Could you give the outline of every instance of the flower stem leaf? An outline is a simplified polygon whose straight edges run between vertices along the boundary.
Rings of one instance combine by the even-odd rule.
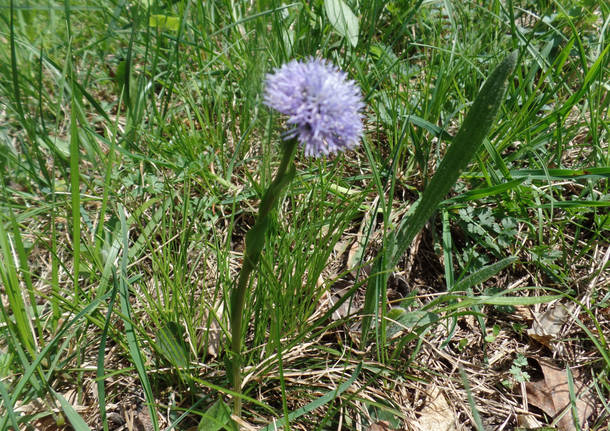
[[[245,258],[254,268],[257,265],[264,245],[269,224],[269,216],[265,216],[257,221],[257,223],[246,233],[246,254]]]

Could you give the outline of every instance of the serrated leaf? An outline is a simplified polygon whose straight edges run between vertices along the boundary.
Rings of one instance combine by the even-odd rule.
[[[358,41],[359,25],[358,19],[346,3],[342,0],[325,0],[324,4],[326,13],[329,20],[336,32],[347,39],[354,48],[356,46]]]

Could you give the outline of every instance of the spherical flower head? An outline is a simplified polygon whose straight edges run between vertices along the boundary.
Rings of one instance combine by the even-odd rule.
[[[355,82],[347,79],[347,74],[325,60],[311,58],[304,62],[294,60],[284,65],[272,74],[267,75],[264,99],[266,105],[289,117],[287,123],[293,126],[284,136],[285,140],[295,138],[304,146],[305,155],[316,157],[354,148],[358,144],[363,133],[362,118],[360,111],[364,106],[359,88]]]

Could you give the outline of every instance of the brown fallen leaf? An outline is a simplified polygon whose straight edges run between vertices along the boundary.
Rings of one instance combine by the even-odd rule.
[[[221,346],[222,330],[219,320],[223,319],[225,315],[224,310],[224,302],[217,302],[213,309],[208,309],[202,320],[204,323],[203,327],[198,328],[200,332],[200,342],[205,345],[207,345],[207,354],[214,358],[217,357]]]
[[[526,382],[526,390],[528,403],[539,408],[551,417],[555,417],[563,412],[567,408],[571,410],[570,403],[570,395],[568,383],[568,378],[566,370],[557,367],[551,363],[543,360],[538,360],[544,375],[543,379],[533,382]],[[577,415],[579,424],[583,426],[586,419],[592,414],[595,409],[594,399],[589,393],[585,385],[580,378],[580,374],[577,369],[572,371],[573,376]],[[568,411],[557,423],[558,430],[563,431],[573,431],[577,429],[574,425],[571,411]]]
[[[393,428],[391,428],[390,423],[386,421],[379,421],[377,422],[372,424],[368,430],[369,431],[393,431]]]
[[[533,415],[529,414],[519,414],[516,416],[517,422],[517,427],[524,429],[536,429],[540,428],[544,425],[538,421]]]
[[[555,303],[544,312],[533,316],[534,320],[532,326],[527,332],[530,337],[542,344],[551,350],[553,350],[553,343],[557,338],[560,333],[563,326],[568,320],[570,316],[570,312],[566,306],[560,303]]]
[[[426,403],[415,426],[422,431],[454,431],[456,428],[456,418],[455,413],[448,404],[443,394],[437,386],[431,386],[429,388]]]

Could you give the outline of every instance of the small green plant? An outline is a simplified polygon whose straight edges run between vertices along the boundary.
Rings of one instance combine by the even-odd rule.
[[[495,323],[491,329],[491,333],[485,336],[484,338],[485,342],[490,343],[494,342],[499,334],[500,334],[500,326],[496,324]]]
[[[502,383],[505,387],[512,388],[515,384],[524,383],[530,381],[530,375],[526,371],[522,370],[529,365],[526,357],[519,353],[513,361],[510,370],[509,368],[510,378],[503,380]]]
[[[251,273],[258,265],[271,221],[271,212],[276,206],[282,191],[294,177],[295,173],[294,159],[298,143],[302,143],[306,155],[317,157],[343,151],[356,146],[360,140],[363,129],[360,111],[363,107],[360,91],[354,81],[346,80],[346,74],[323,60],[311,59],[306,62],[293,61],[285,65],[267,78],[265,94],[265,104],[288,116],[288,123],[294,127],[284,134],[285,139],[282,143],[282,159],[274,179],[263,196],[259,208],[258,216],[254,225],[247,233],[244,259],[236,287],[231,294],[232,364],[231,371],[234,391],[241,394],[241,351],[244,307]],[[237,395],[234,399],[234,413],[239,416],[241,412],[241,398]]]

